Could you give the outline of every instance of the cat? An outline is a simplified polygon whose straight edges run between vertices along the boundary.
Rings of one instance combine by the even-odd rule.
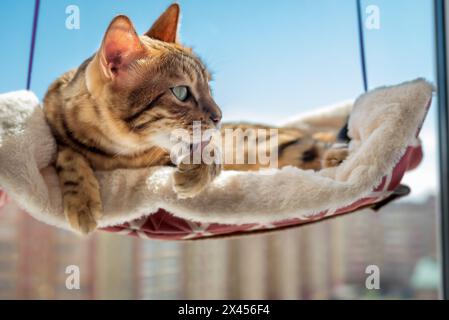
[[[201,130],[220,130],[222,111],[213,99],[209,85],[211,75],[198,57],[188,48],[181,45],[178,40],[180,9],[179,4],[172,4],[144,35],[138,36],[129,17],[121,15],[114,18],[105,33],[99,50],[76,69],[65,73],[51,84],[44,98],[43,107],[46,119],[56,139],[58,147],[55,165],[62,192],[64,213],[72,228],[82,234],[87,234],[95,230],[103,213],[99,185],[93,170],[111,170],[121,168],[140,168],[154,166],[176,166],[173,176],[175,190],[180,198],[192,197],[200,193],[222,170],[221,163],[175,164],[170,157],[171,140],[170,133],[176,129],[182,129],[192,133],[194,121],[200,122]],[[306,169],[320,170],[324,158],[336,160],[331,166],[340,163],[347,155],[332,155],[329,148],[336,136],[327,141],[316,139],[295,128],[279,128],[279,167],[291,165]],[[224,165],[223,169],[244,170],[258,170],[264,166],[256,164]],[[223,125],[222,131],[226,128],[245,127],[241,124]],[[211,141],[200,142],[201,149]],[[262,127],[257,125],[247,125],[254,128]]]

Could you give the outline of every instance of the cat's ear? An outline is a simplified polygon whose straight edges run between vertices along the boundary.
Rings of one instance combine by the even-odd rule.
[[[162,41],[170,43],[176,43],[178,40],[178,32],[180,17],[180,7],[177,3],[173,3],[175,4],[170,5],[166,10],[158,19],[153,25],[150,30],[145,33],[146,36]]]
[[[130,19],[123,15],[121,15],[114,18],[110,24],[104,36],[99,54],[100,54],[100,62],[102,70],[107,78],[112,80],[119,77],[126,72],[127,68],[131,63],[144,55],[144,47],[141,42]]]

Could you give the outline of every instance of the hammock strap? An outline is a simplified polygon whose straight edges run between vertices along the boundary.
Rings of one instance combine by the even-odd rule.
[[[357,8],[358,31],[360,59],[363,83],[364,91],[367,92],[368,90],[367,72],[366,67],[365,45],[364,36],[364,32],[362,15],[361,4],[361,0],[356,0]]]
[[[40,0],[35,0],[34,13],[33,19],[32,32],[30,50],[28,69],[27,78],[27,84],[26,86],[27,90],[30,90],[31,82],[32,70],[33,66],[34,54],[36,37],[38,21],[40,4]]]

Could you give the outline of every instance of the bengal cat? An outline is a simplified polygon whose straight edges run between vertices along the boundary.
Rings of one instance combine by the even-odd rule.
[[[201,61],[190,49],[183,46],[177,41],[180,10],[178,4],[172,4],[143,36],[138,36],[130,20],[122,15],[113,19],[104,36],[99,50],[76,69],[66,73],[51,84],[44,98],[44,113],[58,144],[56,167],[62,191],[64,213],[72,228],[85,235],[94,230],[103,213],[98,182],[93,170],[111,170],[119,168],[139,168],[153,166],[175,166],[169,157],[171,130],[182,128],[191,133],[194,121],[200,121],[202,130],[219,129],[222,113],[212,97],[209,83],[211,76]],[[291,165],[306,169],[320,170],[323,160],[326,165],[335,165],[344,159],[346,151],[323,155],[334,136],[324,141],[316,140],[297,129],[279,128],[279,167]],[[180,197],[193,197],[203,190],[220,172],[222,166],[218,163],[186,165],[180,163],[174,173],[174,188]],[[263,166],[257,164],[245,165],[224,164],[224,169],[245,170],[256,170]],[[224,125],[224,129],[231,127],[235,125]],[[201,146],[208,145],[206,140]]]

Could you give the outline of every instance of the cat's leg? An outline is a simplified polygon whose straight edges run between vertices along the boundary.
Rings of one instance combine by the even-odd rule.
[[[197,195],[202,191],[220,174],[221,170],[221,165],[213,163],[211,164],[185,164],[181,162],[177,167],[177,168],[173,175],[174,189],[177,194],[179,198],[191,198]]]
[[[337,137],[335,132],[320,132],[313,134],[312,137],[315,141],[316,140],[327,143],[333,143],[336,141]]]
[[[348,147],[345,143],[344,145],[340,145],[331,147],[330,149],[326,150],[323,156],[322,164],[324,168],[335,167],[339,165],[347,158],[349,153]]]
[[[91,167],[88,162],[83,156],[72,149],[67,147],[59,147],[56,163],[56,167],[58,174],[62,192],[64,213],[72,228],[83,234],[87,234],[96,229],[97,221],[102,215],[102,208],[99,185]]]

